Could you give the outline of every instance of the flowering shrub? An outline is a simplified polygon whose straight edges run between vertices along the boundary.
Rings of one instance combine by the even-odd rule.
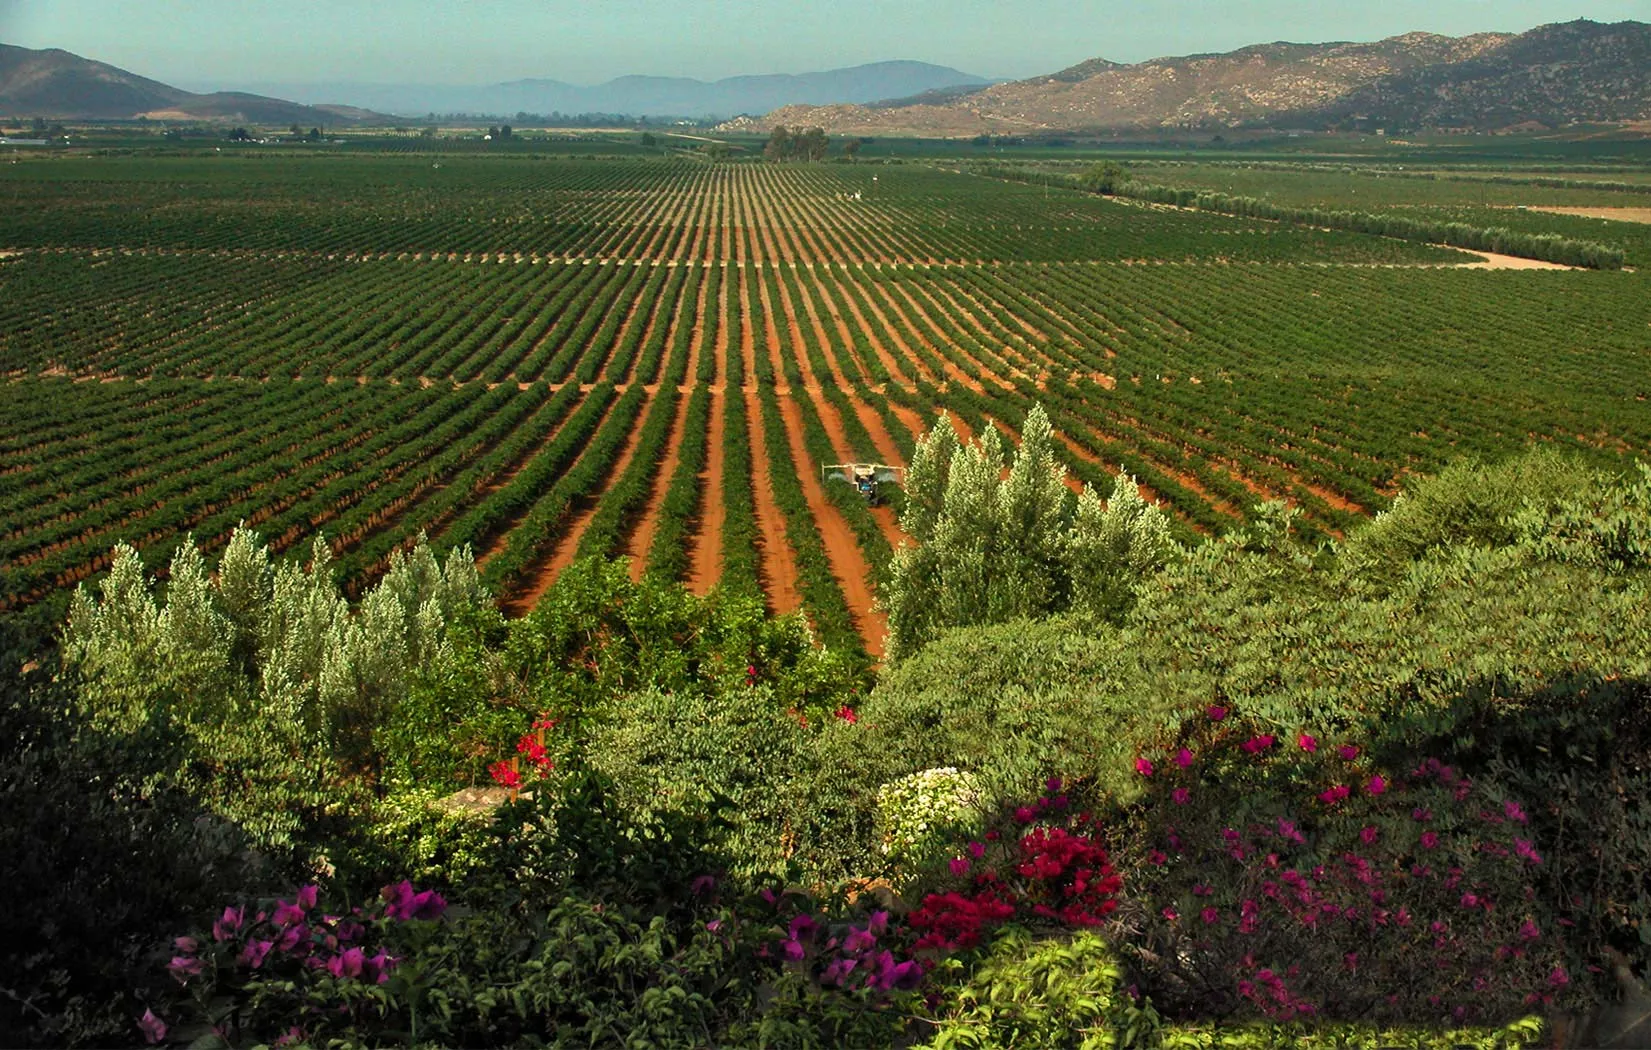
[[[256,906],[227,906],[207,933],[175,937],[167,970],[187,997],[156,1012],[152,1005],[137,1022],[148,1043],[159,1043],[169,1035],[184,1041],[208,1034],[233,1044],[243,1036],[277,1035],[277,1045],[305,1042],[336,1026],[353,1024],[371,1001],[366,988],[387,984],[403,959],[387,949],[402,924],[440,920],[448,905],[440,894],[401,882],[387,886],[369,907],[352,907],[347,914],[324,914],[318,910],[318,888],[312,884],[299,890],[292,901],[279,900]],[[333,1005],[325,1010],[316,1004],[323,1001]]]
[[[1190,1015],[1256,1014],[1275,1020],[1331,1018],[1450,1023],[1500,1021],[1565,1001],[1570,979],[1562,937],[1567,922],[1538,901],[1534,884],[1544,857],[1526,830],[1527,814],[1516,801],[1496,797],[1450,767],[1431,759],[1394,778],[1373,769],[1355,745],[1326,748],[1305,732],[1285,751],[1220,729],[1192,762],[1175,763],[1156,778],[1129,850],[1129,920],[1141,928],[1130,949],[1138,981],[1160,1009]],[[1258,777],[1236,796],[1221,789],[1246,770]]]
[[[961,887],[927,895],[907,921],[919,935],[916,948],[952,951],[975,947],[989,930],[1012,920],[1028,926],[1098,927],[1117,906],[1115,898],[1122,885],[1099,838],[1098,828],[1087,814],[1073,814],[1061,781],[1053,778],[1046,782],[1047,792],[1033,804],[1007,810],[981,839],[972,841],[947,864],[953,880],[966,880]]]
[[[546,717],[542,717],[534,721],[530,731],[520,736],[515,747],[517,758],[497,761],[489,765],[488,772],[494,783],[515,792],[524,787],[523,766],[525,762],[529,778],[542,779],[555,769],[555,763],[551,758],[545,742],[545,733],[557,725],[557,720]]]
[[[882,851],[901,873],[909,875],[944,856],[948,844],[976,829],[980,822],[980,789],[975,777],[951,766],[922,771],[886,784],[877,792],[877,810],[882,833]]]

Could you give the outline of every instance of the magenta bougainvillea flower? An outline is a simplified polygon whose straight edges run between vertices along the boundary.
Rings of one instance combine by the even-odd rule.
[[[150,1010],[146,1009],[143,1015],[137,1023],[144,1036],[147,1043],[156,1044],[165,1038],[168,1030],[167,1025]]]
[[[1194,760],[1192,752],[1185,748],[1180,749],[1175,757],[1176,764],[1183,769],[1190,767]]]
[[[441,895],[433,890],[415,891],[410,882],[404,881],[384,887],[380,896],[386,901],[385,910],[386,917],[399,920],[431,920],[439,918],[446,911],[447,903]]]
[[[1149,760],[1143,757],[1138,757],[1134,763],[1134,768],[1139,775],[1150,777],[1153,773],[1153,763]]]
[[[1178,805],[1185,805],[1190,799],[1190,790],[1177,787],[1171,793],[1173,802]]]
[[[1372,776],[1367,783],[1366,787],[1369,794],[1374,795],[1379,795],[1385,792],[1387,787],[1385,779],[1379,774]]]
[[[1217,705],[1212,705],[1207,708],[1207,714],[1211,721],[1220,722],[1224,720],[1228,713],[1228,708]]]
[[[1275,736],[1270,734],[1253,737],[1241,745],[1244,751],[1251,754],[1255,754],[1268,749],[1272,747],[1276,740]]]
[[[1360,752],[1358,747],[1350,744],[1338,747],[1338,754],[1343,760],[1350,761],[1354,760]]]

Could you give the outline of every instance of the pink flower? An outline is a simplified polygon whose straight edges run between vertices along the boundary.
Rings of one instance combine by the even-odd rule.
[[[1171,907],[1166,907],[1162,910],[1161,914],[1164,919],[1172,923],[1178,920],[1179,916],[1177,912]]]
[[[1298,744],[1301,749],[1308,752],[1316,752],[1318,744],[1316,738],[1304,732],[1298,736]]]
[[[1421,835],[1420,843],[1424,849],[1434,849],[1438,844],[1438,837],[1436,833],[1429,831]]]
[[[1304,837],[1293,822],[1280,817],[1277,826],[1279,835],[1288,841],[1302,845],[1305,841]]]
[[[1058,777],[1051,777],[1047,779],[1045,784],[1046,790],[1051,795],[1059,793],[1063,785],[1063,781]]]
[[[1518,803],[1510,800],[1504,803],[1504,812],[1507,818],[1521,824],[1526,823],[1529,819]]]
[[[835,712],[835,716],[840,720],[851,725],[857,723],[858,719],[856,714],[852,707],[847,705],[843,705]]]
[[[248,943],[239,957],[240,961],[252,969],[259,969],[268,953],[273,947],[273,942],[268,940],[256,940]]]
[[[1214,722],[1220,722],[1224,720],[1228,713],[1228,708],[1217,705],[1212,705],[1207,708],[1207,714],[1210,720]]]
[[[1273,734],[1269,734],[1251,738],[1241,746],[1247,753],[1256,754],[1271,747],[1275,742],[1276,738]]]
[[[1190,791],[1185,788],[1175,788],[1172,792],[1172,799],[1175,804],[1182,805],[1186,804],[1190,798]]]
[[[1143,776],[1150,777],[1153,772],[1153,763],[1144,757],[1135,759],[1134,766],[1137,773]]]
[[[1214,907],[1206,907],[1201,911],[1200,916],[1202,920],[1205,924],[1215,924],[1219,919],[1220,914],[1218,909]]]
[[[1366,826],[1361,829],[1360,836],[1362,842],[1367,845],[1374,843],[1378,837],[1379,832],[1374,826]]]
[[[143,1033],[148,1044],[156,1044],[165,1038],[168,1030],[167,1025],[150,1010],[146,1009],[144,1015],[139,1019],[138,1026]]]
[[[971,863],[969,859],[962,857],[953,857],[948,864],[952,875],[956,877],[962,877],[970,870]]]
[[[184,954],[192,954],[198,952],[200,947],[199,942],[196,938],[187,936],[181,936],[174,939],[174,946],[177,951]]]
[[[1156,866],[1163,866],[1167,861],[1167,856],[1162,852],[1158,850],[1151,850],[1148,857],[1149,862]]]
[[[978,841],[975,841],[968,844],[968,851],[971,857],[978,860],[983,857],[985,850],[984,844]]]
[[[1359,748],[1353,745],[1342,745],[1338,750],[1338,755],[1344,760],[1351,761],[1357,757],[1359,753]]]
[[[189,955],[180,955],[172,958],[167,968],[174,978],[181,983],[186,983],[189,978],[199,976],[202,972],[202,961],[197,957]]]
[[[305,909],[296,904],[290,904],[283,900],[278,902],[277,906],[271,918],[272,923],[283,928],[294,925],[303,921],[305,914]]]
[[[1471,909],[1477,907],[1480,903],[1480,898],[1475,894],[1469,892],[1462,895],[1460,899],[1460,905],[1465,909]]]
[[[1542,864],[1542,859],[1530,841],[1516,838],[1514,842],[1514,851],[1516,855],[1532,864]]]
[[[1185,748],[1180,749],[1175,757],[1176,764],[1183,769],[1188,767],[1194,762],[1194,757],[1191,751]]]
[[[1385,792],[1387,787],[1385,779],[1378,774],[1371,777],[1367,784],[1367,790],[1370,795],[1379,795]]]
[[[1035,813],[1030,807],[1022,806],[1016,809],[1014,815],[1016,822],[1024,824],[1029,823],[1034,819]]]
[[[304,887],[299,890],[296,897],[297,906],[306,911],[315,907],[318,899],[318,886],[312,884]]]
[[[213,929],[213,939],[220,943],[230,939],[240,928],[244,920],[244,909],[240,908],[226,907],[220,919],[214,922]]]
[[[1319,799],[1328,805],[1334,804],[1348,797],[1351,789],[1344,785],[1337,785],[1319,794]]]
[[[1563,967],[1555,967],[1548,976],[1548,983],[1554,987],[1563,987],[1569,984],[1569,979],[1568,974]]]
[[[1430,810],[1422,807],[1415,807],[1412,812],[1412,817],[1415,821],[1422,822],[1427,822],[1432,820],[1433,816]]]

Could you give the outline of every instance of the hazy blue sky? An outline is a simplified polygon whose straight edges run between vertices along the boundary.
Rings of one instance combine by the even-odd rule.
[[[986,76],[1030,76],[1098,56],[1121,61],[1232,48],[1255,42],[1372,39],[1417,29],[1452,35],[1489,30],[1519,31],[1547,22],[1585,17],[1606,21],[1651,17],[1651,0],[1138,0],[790,0],[489,0],[0,0],[0,41],[31,47],[60,47],[159,79],[198,88],[260,82],[344,81],[480,84],[537,75],[588,84],[630,72],[712,78],[742,73],[803,72],[894,58],[918,59]]]

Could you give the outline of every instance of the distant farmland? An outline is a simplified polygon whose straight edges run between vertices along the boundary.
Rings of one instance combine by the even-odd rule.
[[[1265,498],[1298,503],[1308,530],[1328,537],[1389,504],[1402,478],[1468,452],[1492,455],[1541,440],[1611,463],[1651,449],[1651,286],[1642,272],[1457,270],[1477,257],[1427,245],[1121,202],[913,164],[784,166],[688,160],[378,156],[263,157],[57,158],[0,168],[0,293],[0,602],[10,608],[51,599],[100,571],[117,539],[139,545],[157,566],[186,532],[214,548],[244,519],[284,551],[303,552],[324,533],[346,579],[365,581],[422,532],[444,546],[468,543],[511,606],[523,611],[577,555],[631,556],[633,571],[764,594],[772,611],[804,610],[825,639],[878,651],[877,581],[900,537],[892,507],[867,507],[849,486],[821,479],[823,463],[901,462],[941,411],[966,435],[998,426],[1012,438],[1032,403],[1044,403],[1060,431],[1072,484],[1107,491],[1121,468],[1173,511],[1185,538],[1234,528]]]

